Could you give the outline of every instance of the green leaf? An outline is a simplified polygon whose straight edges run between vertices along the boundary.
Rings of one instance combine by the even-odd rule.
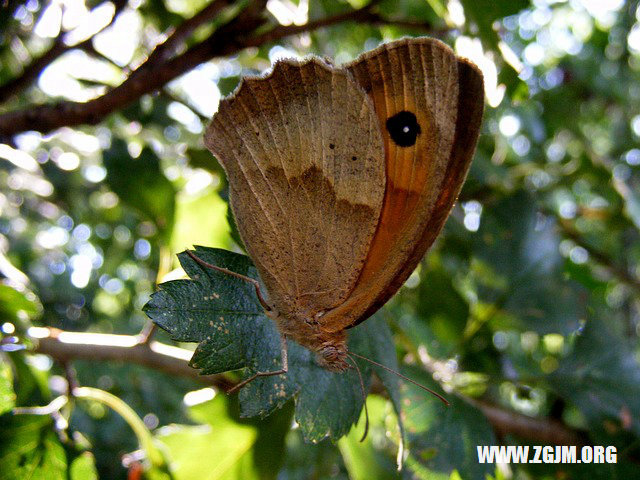
[[[285,408],[265,421],[258,422],[240,419],[236,397],[227,398],[223,395],[218,395],[212,400],[190,407],[189,411],[190,417],[204,425],[195,426],[174,425],[161,429],[158,434],[158,439],[167,447],[176,480],[193,478],[202,479],[233,479],[238,478],[267,480],[276,478],[283,458],[285,437],[291,426],[292,408]],[[211,455],[210,451],[215,451],[216,455]]]
[[[498,43],[499,39],[497,34],[493,27],[494,22],[508,16],[513,15],[526,8],[531,4],[528,0],[494,0],[487,2],[480,2],[469,0],[461,0],[465,12],[465,16],[476,24],[481,37],[486,44],[496,51],[498,51]]]
[[[9,364],[5,362],[0,364],[0,415],[1,415],[10,410],[15,406],[16,395],[13,389],[13,377],[11,368]]]
[[[227,413],[227,400],[221,395],[211,401],[193,408],[202,411],[205,407],[208,411],[206,415],[207,425],[193,426],[170,426],[159,431],[158,439],[167,447],[172,467],[172,472],[177,480],[195,479],[212,480],[231,478],[259,479],[258,474],[254,467],[243,460],[254,445],[259,435],[255,427],[236,423]],[[202,420],[202,413],[195,418]]]
[[[417,314],[420,319],[427,320],[430,328],[434,333],[441,344],[457,345],[462,336],[469,317],[469,306],[467,301],[456,288],[450,275],[440,266],[423,271],[423,278],[416,293],[419,299]]]
[[[202,243],[225,248],[229,246],[229,227],[226,220],[227,216],[228,206],[220,197],[215,188],[208,188],[196,195],[179,195],[176,200],[176,219],[170,243],[172,251],[179,251],[187,245]]]
[[[217,373],[246,367],[245,379],[255,372],[275,371],[281,367],[280,335],[274,323],[266,316],[256,297],[254,287],[245,281],[202,266],[183,252],[179,258],[184,269],[193,280],[179,280],[161,284],[144,310],[156,324],[169,332],[174,340],[200,342],[191,361],[193,367],[201,369],[203,374]],[[319,366],[312,352],[288,340],[289,369],[288,374],[258,378],[240,390],[240,410],[243,417],[259,416],[264,417],[281,407],[292,397],[296,397],[295,417],[308,441],[318,441],[328,436],[335,440],[345,434],[358,419],[363,403],[361,387],[357,372],[351,369],[343,373],[333,373]],[[388,350],[392,343],[389,331],[380,320],[369,320],[351,331],[349,337],[349,350],[395,367]],[[196,247],[196,255],[204,261],[253,278],[258,278],[255,268],[247,257],[216,249]],[[387,372],[380,372],[380,376],[388,386],[398,409],[400,404],[395,380],[390,380]],[[368,390],[371,367],[358,359],[365,386]]]
[[[15,382],[16,404],[23,406],[33,406],[47,404],[52,399],[48,384],[48,373],[41,370],[32,365],[30,354],[25,351],[17,351],[9,353],[15,374],[15,378],[20,380]]]
[[[567,281],[562,274],[563,259],[559,252],[560,240],[553,221],[538,214],[535,199],[522,190],[484,209],[480,229],[474,238],[476,257],[483,262],[476,265],[478,280],[481,284],[481,298],[495,303],[519,320],[520,328],[545,333],[557,332],[569,334],[576,329],[582,312],[575,300],[581,290],[577,284]]]
[[[170,28],[172,28],[181,23],[184,19],[182,16],[167,9],[166,3],[162,0],[148,0],[141,4],[140,9],[146,20],[155,25],[159,31],[165,31]]]
[[[374,360],[395,372],[399,372],[400,368],[397,359],[395,348],[392,348],[393,342],[392,334],[387,324],[383,319],[381,314],[377,313],[361,325],[366,325],[366,339],[368,342],[368,358]],[[404,444],[405,436],[405,432],[402,408],[401,379],[396,374],[375,365],[371,367],[384,386],[388,393],[397,417],[398,424],[400,435],[400,441]]]
[[[154,96],[146,95],[141,97],[138,101],[127,106],[120,112],[127,120],[140,123],[149,127],[161,128],[162,129],[168,126],[175,126],[176,121],[168,115],[168,106],[174,101],[165,96]]]
[[[189,165],[194,168],[201,168],[218,177],[222,183],[226,185],[226,176],[224,171],[218,160],[214,157],[212,153],[205,149],[197,148],[188,148],[185,154],[189,160]]]
[[[173,227],[175,211],[175,198],[176,192],[174,186],[164,175],[160,166],[160,160],[151,148],[145,146],[137,158],[132,158],[127,149],[126,143],[120,139],[114,139],[110,148],[103,153],[103,161],[107,171],[106,181],[111,189],[117,194],[124,203],[137,210],[154,223],[167,239],[170,235]]]
[[[21,312],[31,317],[38,315],[41,309],[40,305],[34,300],[35,296],[21,292],[7,285],[0,285],[0,315],[3,321],[10,321],[15,322],[20,319]]]
[[[220,91],[220,96],[224,97],[230,94],[235,90],[238,85],[240,81],[240,77],[236,75],[231,76],[218,78],[217,85]]]
[[[520,79],[517,72],[513,66],[505,62],[499,72],[498,79],[499,83],[504,84],[506,88],[506,93],[513,102],[521,102],[527,100],[529,97],[529,88],[526,82]]]
[[[358,429],[353,429],[350,433],[339,440],[338,445],[343,457],[350,479],[355,480],[368,480],[401,478],[392,456],[387,452],[381,451],[381,446],[389,442],[385,423],[388,413],[388,401],[378,396],[370,395],[367,400],[370,424],[369,433],[365,440],[361,441],[362,432]],[[360,421],[364,423],[364,417]]]
[[[624,209],[626,214],[638,230],[640,230],[640,196],[638,193],[638,188],[640,185],[640,180],[632,177],[628,182],[618,179],[615,180],[614,185],[624,200]]]
[[[586,324],[583,330],[576,335],[572,351],[561,360],[559,368],[549,376],[552,387],[560,396],[572,402],[588,420],[593,429],[600,430],[605,428],[605,421],[610,420],[626,429],[632,429],[636,434],[640,434],[640,366],[635,353],[635,345],[630,345],[627,340],[616,334],[601,320],[591,319]]]
[[[93,456],[90,452],[83,452],[71,462],[69,469],[69,474],[70,480],[98,480],[98,473],[95,464],[95,460]]]
[[[202,149],[188,149],[186,153],[190,161],[190,165],[196,168],[201,168],[216,176],[220,180],[220,184],[217,190],[219,197],[218,201],[211,202],[211,205],[217,205],[220,199],[224,200],[225,208],[229,201],[228,184],[225,173],[220,163],[208,150]],[[231,208],[226,208],[226,217],[230,232],[231,237],[237,245],[244,249],[244,245],[239,233],[235,219]],[[206,215],[200,214],[198,217],[200,222],[197,234],[201,237],[201,228],[202,218],[210,218],[210,214]],[[212,245],[213,241],[206,241],[207,244]],[[194,239],[194,234],[190,234],[190,238]],[[182,229],[177,227],[182,236]],[[178,215],[179,219],[183,215]],[[192,240],[192,244],[197,242]]]
[[[446,13],[446,9],[445,2],[438,0],[415,1],[411,0],[382,0],[377,7],[381,14],[388,18],[393,18],[410,19],[416,22],[424,22],[425,25],[433,24],[437,25],[443,23],[443,19]]]
[[[248,472],[253,472],[259,479],[275,479],[279,472],[284,455],[286,436],[290,429],[293,413],[293,402],[289,403],[265,420],[251,419],[241,419],[237,396],[226,397],[220,394],[212,400],[192,406],[189,410],[189,414],[195,421],[210,425],[214,433],[228,424],[234,426],[242,425],[251,426],[257,431],[257,435],[251,445],[251,449],[246,449],[244,454],[238,457],[232,470],[243,472],[242,478],[247,478]],[[211,448],[210,444],[207,448]]]
[[[492,471],[492,465],[478,464],[476,446],[496,444],[496,440],[491,426],[480,411],[454,396],[447,396],[452,405],[446,407],[438,399],[427,396],[424,391],[408,383],[404,402],[406,418],[405,424],[409,437],[409,457],[406,465],[418,474],[418,478],[447,478],[456,469],[463,478],[483,478]],[[425,372],[416,368],[412,368],[404,373],[411,378],[431,388],[438,388],[432,378]]]
[[[53,429],[51,418],[47,416],[21,415],[14,416],[5,413],[0,419],[0,436],[3,440],[0,444],[0,480],[45,480],[66,478],[67,462],[64,449]]]
[[[471,0],[461,0],[466,17],[477,26],[478,33],[484,44],[485,48],[493,50],[496,54],[501,55],[499,46],[500,38],[494,26],[495,22],[508,16],[513,15],[530,6],[530,2],[526,0],[495,0],[487,2],[479,2]],[[506,93],[513,101],[521,101],[529,98],[529,90],[527,84],[518,77],[518,73],[512,65],[504,61],[501,66],[498,81],[506,86]]]
[[[243,280],[221,274],[211,269],[204,269],[183,252],[179,257],[180,262],[189,276],[195,280],[179,280],[162,283],[144,308],[145,312],[156,324],[170,333],[173,339],[186,342],[201,342],[195,352],[191,362],[192,366],[201,369],[203,374],[212,374],[242,368],[246,365],[244,352],[246,348],[245,344],[255,335],[256,322],[266,323],[263,310],[256,298],[253,286]],[[222,250],[196,247],[196,255],[203,260],[213,264],[253,278],[257,278],[257,272],[247,257]]]
[[[289,433],[286,440],[286,455],[284,461],[284,465],[280,471],[279,478],[284,479],[303,479],[311,478],[320,480],[339,479],[344,480],[347,475],[336,475],[336,472],[344,472],[345,469],[342,456],[336,445],[329,441],[325,441],[313,444],[304,441],[302,433],[299,429],[292,429]]]

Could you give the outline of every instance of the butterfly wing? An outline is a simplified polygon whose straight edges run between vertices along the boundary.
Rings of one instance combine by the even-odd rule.
[[[322,318],[322,327],[327,331],[338,331],[357,324],[370,316],[394,294],[415,268],[440,231],[459,193],[472,158],[479,131],[484,101],[482,74],[472,63],[458,58],[448,46],[434,39],[416,38],[389,43],[363,55],[347,68],[372,99],[380,122],[385,149],[385,160],[388,182],[379,224],[362,273],[352,293],[344,303]]]
[[[385,186],[384,151],[373,103],[347,72],[328,65],[316,58],[303,63],[284,61],[277,63],[269,77],[245,79],[235,94],[222,102],[206,133],[205,143],[223,165],[229,180],[231,205],[244,243],[258,270],[276,310],[288,319],[313,319],[316,314],[340,305],[353,289],[362,269],[380,216]]]

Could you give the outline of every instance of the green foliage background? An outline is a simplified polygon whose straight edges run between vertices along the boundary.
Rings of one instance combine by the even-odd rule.
[[[215,58],[150,95],[145,94],[91,125],[0,136],[0,348],[0,478],[151,478],[243,479],[502,478],[631,478],[640,460],[640,367],[638,360],[640,310],[640,10],[635,2],[382,0],[354,20],[242,49],[237,55]],[[258,384],[238,397],[218,394],[194,380],[125,362],[52,358],[38,353],[36,326],[69,331],[137,335],[149,321],[143,310],[160,281],[184,282],[176,254],[196,244],[243,252],[226,205],[227,191],[223,172],[201,141],[216,96],[231,93],[241,75],[265,71],[276,56],[314,53],[345,62],[382,41],[422,34],[437,35],[457,49],[482,49],[488,100],[478,150],[460,198],[441,236],[406,285],[354,339],[376,358],[398,361],[401,372],[437,390],[446,388],[451,408],[408,384],[395,385],[379,371],[368,400],[372,431],[361,444],[362,421],[345,436],[341,436],[358,416],[359,388],[354,377],[335,391],[345,393],[334,405],[312,404],[314,384],[305,377],[314,367],[301,348],[297,356],[310,362],[287,386],[287,400],[301,388],[296,405],[283,399],[267,418],[241,418],[240,413],[267,414]],[[130,57],[117,57],[96,37],[80,50],[71,48],[0,105],[0,114],[66,99],[90,99],[121,83],[167,34],[210,3],[173,0],[146,0],[131,2],[86,2],[86,9],[113,8],[133,32]],[[59,5],[32,0],[0,3],[0,92],[57,43],[56,32],[47,35],[43,26],[55,24]],[[605,465],[511,465],[500,469],[477,462],[476,445],[554,445],[557,440],[513,425],[525,416],[545,432],[563,432],[589,445],[616,445],[619,462]],[[183,52],[253,7],[267,24],[245,36],[258,35],[278,24],[278,4],[312,22],[366,7],[362,0],[269,1],[219,2],[226,7],[187,37]],[[153,340],[193,350],[208,332],[184,329],[178,314],[159,322],[166,297],[154,296],[145,311],[171,333],[157,331]],[[247,364],[245,349],[223,357],[200,345],[198,358],[212,373]],[[401,435],[394,403],[400,409],[409,455],[401,473],[394,466]],[[226,281],[222,286],[231,301],[252,301],[251,290]],[[70,378],[82,386],[76,398],[67,397]],[[60,78],[69,57],[81,59]],[[317,414],[327,424],[309,424],[311,412]],[[339,411],[340,401],[350,403],[353,411]],[[239,380],[238,373],[226,373],[228,383]]]

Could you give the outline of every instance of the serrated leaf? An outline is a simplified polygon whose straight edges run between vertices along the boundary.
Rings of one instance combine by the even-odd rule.
[[[162,284],[144,309],[157,325],[168,331],[175,340],[200,342],[191,361],[191,365],[202,370],[203,374],[219,373],[245,367],[245,379],[256,372],[274,371],[281,368],[280,335],[275,325],[265,314],[257,299],[253,285],[245,281],[203,266],[184,253],[179,255],[180,263],[192,280],[178,280]],[[351,369],[343,373],[333,373],[319,366],[312,352],[290,340],[288,344],[289,370],[287,374],[257,378],[240,391],[240,410],[243,417],[259,416],[264,417],[281,407],[292,397],[296,397],[295,417],[308,441],[318,441],[328,436],[336,440],[344,435],[358,419],[364,401],[357,372]],[[389,330],[380,320],[371,319],[349,332],[349,349],[395,368],[395,355]],[[195,253],[202,261],[257,279],[257,272],[248,257],[216,249],[196,247]],[[397,382],[382,369],[379,375],[389,390],[398,410],[400,405]],[[361,360],[357,360],[366,390],[369,385],[371,366]]]
[[[0,480],[22,480],[27,478],[31,480],[46,480],[62,478],[66,478],[67,464],[64,449],[53,429],[51,417],[45,416],[23,415],[14,416],[7,414],[0,417],[0,436],[3,440],[0,444],[0,460],[2,467],[0,471]]]
[[[159,326],[169,332],[174,340],[189,342],[201,342],[195,352],[190,365],[202,370],[202,374],[212,374],[245,367],[245,340],[249,339],[259,324],[260,320],[265,321],[264,312],[256,298],[253,286],[245,281],[201,266],[185,253],[181,253],[178,257],[183,268],[193,280],[179,280],[162,283],[144,308],[148,316]],[[195,254],[201,259],[212,264],[253,278],[257,278],[257,272],[247,257],[222,250],[196,247]]]

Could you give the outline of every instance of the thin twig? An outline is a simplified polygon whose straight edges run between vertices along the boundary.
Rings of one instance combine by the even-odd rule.
[[[182,47],[185,41],[198,27],[214,18],[223,8],[227,7],[233,3],[231,0],[215,0],[191,18],[185,21],[172,32],[165,41],[155,47],[155,48],[143,64],[133,72],[129,79],[133,79],[137,76],[147,73],[162,65],[175,55],[179,48]]]
[[[151,340],[157,329],[156,324],[149,319],[137,336],[138,343],[142,345],[148,345]]]
[[[55,60],[68,51],[76,49],[87,50],[92,46],[92,40],[94,35],[102,31],[113,23],[117,17],[127,4],[127,0],[114,0],[115,10],[112,19],[91,37],[78,43],[73,45],[69,45],[65,43],[65,39],[67,32],[61,32],[47,51],[23,69],[21,74],[0,86],[0,104],[4,102],[14,95],[17,94],[32,84],[42,71]]]

